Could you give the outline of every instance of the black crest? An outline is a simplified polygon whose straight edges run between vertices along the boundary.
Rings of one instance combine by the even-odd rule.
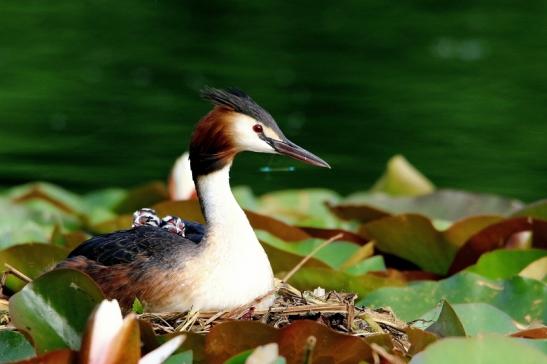
[[[277,131],[279,129],[272,116],[252,99],[251,97],[244,92],[236,88],[229,88],[224,90],[207,87],[201,90],[201,95],[205,100],[209,100],[215,105],[226,107],[237,112],[247,115],[261,122]]]

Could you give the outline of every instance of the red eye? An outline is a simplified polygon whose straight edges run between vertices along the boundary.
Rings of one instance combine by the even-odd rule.
[[[256,124],[253,126],[253,130],[257,133],[261,133],[263,132],[263,128],[262,125],[258,124]]]

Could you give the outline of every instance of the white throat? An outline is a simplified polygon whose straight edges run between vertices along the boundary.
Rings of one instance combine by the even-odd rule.
[[[258,240],[244,212],[237,202],[231,191],[229,181],[229,170],[232,165],[228,165],[222,169],[197,178],[197,187],[206,221],[206,232],[201,243],[204,250],[195,260],[188,264],[188,271],[195,269],[197,273],[191,276],[198,277],[200,282],[194,282],[192,296],[188,302],[194,309],[205,310],[217,310],[228,309],[243,305],[268,292],[274,287],[273,274],[267,255]],[[261,304],[258,308],[265,308],[271,304],[271,299]]]

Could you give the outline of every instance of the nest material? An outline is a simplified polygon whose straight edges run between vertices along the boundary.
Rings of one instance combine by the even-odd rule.
[[[251,304],[231,311],[207,312],[192,311],[181,313],[143,313],[139,317],[150,322],[156,334],[165,334],[184,331],[200,334],[207,334],[214,325],[234,319],[259,321],[277,328],[281,328],[296,320],[309,319],[323,324],[337,332],[365,338],[383,334],[389,334],[396,350],[406,354],[410,346],[405,330],[409,326],[404,322],[398,319],[389,309],[372,309],[364,307],[355,306],[356,294],[332,291],[328,292],[320,288],[310,291],[301,291],[283,282],[278,282],[276,290],[256,300]],[[275,294],[274,303],[269,310],[261,311],[255,310],[253,306],[260,301],[271,294]]]

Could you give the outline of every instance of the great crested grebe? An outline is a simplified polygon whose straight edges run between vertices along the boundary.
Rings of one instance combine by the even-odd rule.
[[[241,91],[233,89],[223,90],[207,88],[202,91],[202,97],[214,103],[214,108],[198,123],[192,136],[189,149],[191,168],[206,226],[195,223],[184,221],[179,234],[170,229],[161,228],[159,220],[146,210],[137,220],[145,220],[145,224],[128,229],[94,237],[82,243],[56,268],[70,268],[80,270],[91,276],[100,286],[108,298],[117,298],[123,307],[128,308],[137,297],[148,311],[155,312],[197,310],[224,310],[246,304],[270,291],[274,284],[271,265],[246,216],[231,192],[229,181],[229,171],[235,156],[240,152],[248,151],[286,155],[315,166],[331,168],[326,162],[288,140],[283,134],[270,114],[256,103],[253,99]],[[263,302],[259,307],[268,306],[272,302]],[[171,227],[178,225],[175,220]]]

